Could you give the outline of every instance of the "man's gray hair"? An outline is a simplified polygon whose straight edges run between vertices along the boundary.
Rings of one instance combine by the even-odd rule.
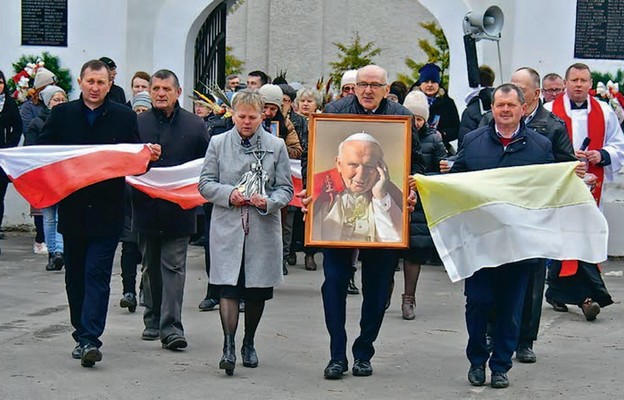
[[[150,83],[150,87],[154,78],[165,80],[171,78],[173,78],[174,87],[177,89],[181,88],[180,87],[179,80],[175,73],[173,71],[166,69],[162,69],[157,71],[151,76]]]
[[[531,79],[531,81],[533,85],[533,89],[539,89],[541,81],[540,80],[540,76],[538,72],[534,69],[530,67],[522,67],[518,69],[517,68],[516,72],[522,71],[526,71],[529,75]]]
[[[384,82],[381,82],[387,84],[389,80],[388,73],[385,69],[379,66],[373,64],[369,64],[369,65],[362,67],[357,70],[356,81],[359,82],[359,77],[361,72],[366,69],[372,69],[377,70],[382,73],[382,75]]]
[[[504,83],[495,89],[492,95],[492,104],[494,104],[496,95],[499,91],[505,94],[508,94],[512,92],[515,92],[521,104],[525,104],[526,100],[522,91],[518,86],[512,83]]]
[[[247,89],[240,91],[236,93],[232,100],[232,107],[235,112],[239,106],[250,106],[260,112],[264,109],[264,101],[262,95],[255,91]]]
[[[368,133],[364,132],[359,132],[350,135],[339,144],[338,151],[338,157],[342,156],[343,147],[345,143],[355,141],[363,141],[372,143],[376,145],[380,151],[382,159],[384,157],[383,150],[380,143],[375,137]]]

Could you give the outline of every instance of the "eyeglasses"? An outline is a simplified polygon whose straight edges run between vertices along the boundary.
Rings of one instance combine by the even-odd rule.
[[[562,88],[553,88],[549,89],[542,89],[543,92],[549,94],[558,94],[563,92],[565,90]]]
[[[355,84],[357,85],[356,86],[362,89],[365,89],[369,87],[372,89],[370,90],[377,90],[387,85],[388,84],[377,83],[373,83],[359,82]]]

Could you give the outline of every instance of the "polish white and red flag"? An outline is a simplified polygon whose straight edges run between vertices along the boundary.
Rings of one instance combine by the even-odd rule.
[[[199,178],[204,159],[197,159],[186,163],[175,166],[167,167],[156,167],[152,168],[145,174],[138,176],[130,176],[126,177],[126,182],[138,190],[145,193],[153,198],[163,199],[177,204],[184,209],[191,209],[206,203],[206,199],[202,197],[198,189]]]
[[[95,183],[114,178],[145,173],[150,157],[150,148],[143,144],[112,144],[114,145],[38,146],[17,147],[0,150],[0,166],[6,173],[13,183],[15,188],[33,207],[42,208],[48,207],[57,203],[75,191]]]
[[[197,159],[177,166],[152,168],[146,173],[139,176],[127,176],[126,180],[128,184],[152,197],[166,200],[178,204],[184,209],[190,209],[206,203],[206,199],[199,193],[198,187],[199,179],[204,159]],[[301,169],[301,165],[299,160],[291,160],[291,173],[295,188],[295,193],[302,190]],[[294,197],[290,204],[301,207],[301,199]]]

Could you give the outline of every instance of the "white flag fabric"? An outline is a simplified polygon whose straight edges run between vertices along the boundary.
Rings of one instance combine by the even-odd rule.
[[[591,263],[599,263],[607,259],[608,225],[586,185],[574,174],[575,162],[494,169],[474,172],[448,174],[432,176],[416,175],[416,183],[434,243],[449,276],[453,282],[467,278],[480,269],[533,258],[543,258],[561,260],[575,259]]]
[[[70,194],[89,185],[109,179],[142,173],[146,171],[150,156],[150,148],[143,144],[115,144],[109,145],[62,146],[37,146],[17,147],[0,150],[0,165],[14,184],[15,189],[35,208],[44,208],[56,204]]]
[[[203,163],[203,159],[197,159],[180,165],[169,167],[160,167],[152,168],[145,174],[138,176],[130,176],[126,177],[126,182],[135,188],[145,193],[151,197],[166,200],[177,204],[184,209],[191,209],[200,205],[206,202],[199,192],[198,187],[199,178]]]
[[[162,199],[176,203],[184,209],[190,209],[208,202],[200,194],[198,188],[199,178],[204,160],[202,159],[197,159],[177,166],[167,167],[151,168],[148,172],[140,176],[129,176],[125,179],[130,185],[152,197]],[[301,175],[301,164],[299,160],[290,160],[291,168],[291,173],[294,181],[299,183],[299,192],[302,186]],[[295,197],[290,204],[301,207],[301,199]]]

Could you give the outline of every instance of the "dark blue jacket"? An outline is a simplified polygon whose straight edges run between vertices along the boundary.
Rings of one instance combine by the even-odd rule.
[[[512,142],[504,147],[495,131],[494,120],[488,125],[477,129],[467,134],[464,138],[451,172],[475,171],[503,167],[522,166],[554,162],[552,143],[548,138],[526,127],[522,121],[518,133]]]

